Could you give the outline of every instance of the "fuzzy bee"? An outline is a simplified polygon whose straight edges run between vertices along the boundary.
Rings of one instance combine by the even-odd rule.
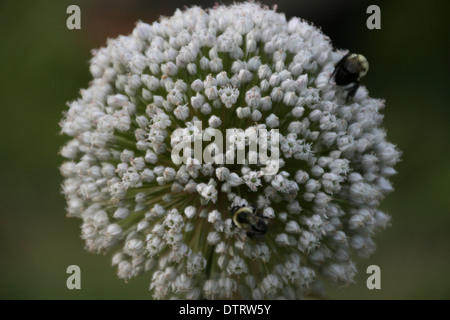
[[[369,64],[367,60],[364,56],[360,54],[348,53],[335,65],[335,68],[330,78],[334,78],[336,85],[343,86],[349,86],[349,90],[347,95],[346,102],[351,98],[353,98],[356,92],[360,85],[360,80],[367,72],[369,68]]]
[[[267,219],[261,216],[257,215],[256,208],[252,205],[244,206],[234,206],[229,210],[233,216],[232,220],[235,226],[240,228],[244,230],[250,239],[261,238],[265,235],[268,229]]]

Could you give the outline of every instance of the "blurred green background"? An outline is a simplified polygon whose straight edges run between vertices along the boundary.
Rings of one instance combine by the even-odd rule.
[[[176,8],[197,3],[209,8],[214,1],[166,1],[155,4],[151,1],[76,0],[4,1],[0,5],[0,105],[0,220],[0,299],[149,299],[149,274],[125,283],[116,277],[114,268],[110,267],[110,256],[97,256],[84,251],[79,228],[80,220],[65,218],[64,200],[60,193],[61,179],[58,168],[62,160],[57,153],[66,138],[59,136],[59,121],[66,102],[77,97],[79,89],[87,86],[90,79],[88,64],[91,49],[103,46],[107,38],[130,33],[138,19],[151,23],[161,15],[171,15]],[[396,168],[399,173],[393,180],[396,190],[383,202],[383,207],[392,217],[392,227],[376,237],[378,250],[370,259],[357,259],[359,273],[356,283],[349,287],[329,290],[329,299],[450,299],[450,138],[449,41],[450,1],[297,1],[277,0],[278,11],[305,18],[320,26],[337,47],[363,53],[370,62],[370,71],[363,81],[372,96],[386,98],[385,123],[389,139],[403,151],[402,161]],[[66,25],[66,9],[71,3],[81,6],[82,30],[67,30]],[[66,267],[72,264],[81,266],[82,290],[66,289]],[[366,25],[366,7],[375,3],[381,7],[381,30],[367,30]],[[365,284],[367,276],[365,270],[371,263],[381,267],[381,290],[368,290]]]

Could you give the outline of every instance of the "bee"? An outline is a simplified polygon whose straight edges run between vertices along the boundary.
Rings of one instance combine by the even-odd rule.
[[[244,230],[250,239],[261,238],[265,235],[268,229],[267,219],[261,216],[257,215],[255,206],[251,205],[245,206],[234,206],[229,210],[233,216],[233,224],[238,227]]]
[[[350,98],[353,98],[356,92],[360,85],[360,80],[367,72],[369,68],[369,64],[367,60],[364,56],[360,54],[348,53],[335,65],[335,68],[330,78],[334,78],[336,85],[343,86],[350,85],[346,100],[347,103]]]

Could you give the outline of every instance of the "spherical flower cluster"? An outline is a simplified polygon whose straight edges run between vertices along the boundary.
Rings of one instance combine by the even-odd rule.
[[[384,101],[370,98],[363,85],[348,102],[346,88],[336,85],[331,76],[337,63],[347,52],[334,49],[328,38],[316,27],[298,18],[287,21],[284,15],[254,3],[242,3],[205,10],[195,7],[150,24],[139,22],[131,35],[109,40],[107,46],[93,52],[90,68],[93,79],[79,99],[70,103],[61,123],[62,133],[71,137],[60,153],[68,160],[61,165],[68,216],[82,219],[81,231],[87,250],[97,253],[115,250],[112,261],[120,278],[127,279],[146,273],[151,277],[150,289],[154,298],[218,299],[223,298],[276,298],[297,299],[320,293],[324,279],[340,285],[351,283],[356,271],[351,255],[369,256],[374,250],[373,234],[388,225],[390,217],[378,209],[382,197],[394,189],[388,179],[396,173],[394,166],[399,159],[399,152],[393,144],[386,141],[386,133],[381,127]],[[185,163],[175,164],[170,153],[182,139],[201,140],[212,129],[223,131],[242,128],[234,134],[235,146],[248,147],[250,136],[259,129],[277,129],[279,133],[279,156],[276,174],[263,174],[261,162],[250,161],[254,154],[248,153],[242,163],[204,163],[190,156]],[[255,214],[267,222],[267,233],[253,239],[234,220],[229,208],[255,205]]]

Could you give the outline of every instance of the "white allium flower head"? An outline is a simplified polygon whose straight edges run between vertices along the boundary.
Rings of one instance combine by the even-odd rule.
[[[62,190],[67,202],[67,215],[82,219],[81,231],[87,250],[97,253],[113,251],[113,263],[120,278],[127,279],[146,273],[150,281],[150,291],[155,299],[302,298],[321,290],[323,279],[344,286],[352,281],[357,269],[351,259],[354,254],[365,257],[374,252],[373,234],[389,225],[390,217],[379,209],[380,202],[393,188],[388,179],[396,173],[394,168],[401,154],[387,139],[382,126],[384,100],[369,98],[367,89],[362,85],[348,102],[347,89],[337,85],[330,79],[336,64],[348,52],[334,49],[329,39],[318,28],[299,18],[286,19],[285,15],[255,3],[238,3],[230,6],[218,5],[209,10],[193,7],[151,24],[139,22],[131,35],[108,40],[107,46],[94,52],[90,69],[94,78],[76,101],[71,102],[60,124],[62,133],[72,138],[60,151],[65,160],[60,169],[64,179]],[[203,135],[210,137],[217,128],[225,136],[226,129],[236,129],[232,135],[237,147],[249,146],[248,137],[261,129],[279,129],[280,159],[268,163],[268,167],[279,169],[274,175],[264,175],[263,164],[250,151],[242,163],[203,162],[191,157],[179,165],[172,161],[171,152],[179,142],[201,142]],[[243,228],[234,224],[230,206],[255,206],[256,214],[267,223],[268,229],[263,237],[251,239]],[[229,150],[225,154],[215,153],[214,160],[228,159]],[[217,142],[208,139],[209,148],[216,150]],[[267,151],[271,147],[268,142],[259,146]],[[193,155],[195,147],[185,149]]]

